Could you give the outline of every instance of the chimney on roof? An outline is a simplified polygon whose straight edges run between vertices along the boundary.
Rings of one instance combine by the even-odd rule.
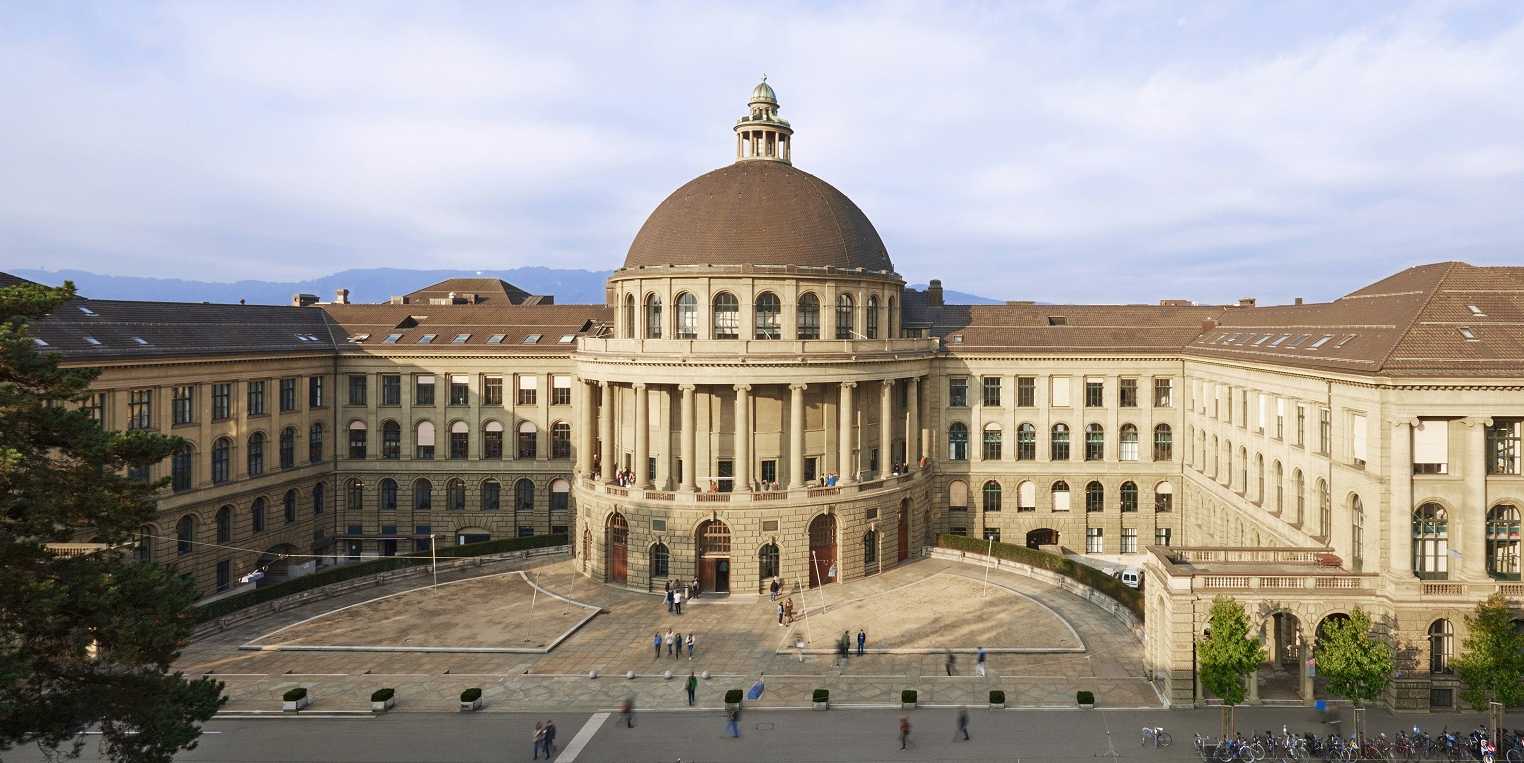
[[[349,296],[351,291],[346,288],[340,288],[336,290],[335,303],[343,305],[346,304],[350,304]]]
[[[318,303],[318,299],[317,295],[308,293],[299,293],[292,296],[291,301],[292,306],[303,307],[310,306]]]
[[[1294,304],[1297,305],[1302,305],[1303,303],[1303,298],[1301,297],[1296,297],[1294,300]]]
[[[1239,299],[1238,306],[1242,308],[1251,308],[1256,306],[1256,298],[1252,297],[1244,297]]]
[[[931,279],[927,289],[927,294],[928,304],[934,306],[942,306],[944,303],[944,296],[942,282],[938,279]]]

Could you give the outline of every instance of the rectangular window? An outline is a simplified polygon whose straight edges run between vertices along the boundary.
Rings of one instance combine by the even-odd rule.
[[[1278,398],[1275,401],[1275,419],[1274,438],[1279,439],[1284,439],[1285,404],[1286,400]]]
[[[1267,415],[1269,398],[1262,393],[1257,395],[1256,406],[1256,414],[1254,424],[1254,430],[1262,434],[1265,430]]]
[[[415,379],[415,389],[414,404],[421,406],[433,406],[435,402],[435,377],[431,375],[418,375]]]
[[[968,405],[967,394],[967,387],[968,381],[966,377],[951,377],[948,382],[949,386],[948,403],[949,407],[965,407]]]
[[[396,406],[400,405],[401,376],[396,374],[387,374],[381,376],[381,405],[386,406]]]
[[[1520,463],[1519,459],[1521,420],[1516,418],[1495,418],[1492,425],[1486,430],[1487,470],[1488,474],[1507,475],[1520,475]]]
[[[1368,456],[1367,444],[1366,415],[1359,413],[1352,413],[1349,417],[1349,424],[1351,431],[1351,439],[1352,461],[1356,467],[1362,468],[1366,467]]]
[[[1102,528],[1086,528],[1086,553],[1093,554],[1097,554],[1104,553],[1104,537]]]
[[[309,377],[309,407],[314,408],[319,408],[325,405],[323,378],[322,376]]]
[[[265,399],[265,381],[247,381],[247,411],[249,416],[261,416],[266,414]]]
[[[1449,439],[1448,420],[1420,420],[1420,425],[1413,428],[1412,465],[1413,474],[1448,474],[1448,449]]]
[[[128,430],[144,430],[153,428],[152,413],[152,406],[153,390],[149,389],[130,390],[128,412]]]
[[[1156,407],[1173,407],[1172,378],[1156,378],[1153,381],[1154,388],[1153,397],[1153,405]]]
[[[449,406],[464,406],[469,405],[469,377],[465,375],[451,375],[448,380],[449,386]]]
[[[1104,404],[1104,380],[1087,378],[1085,381],[1085,407],[1102,407]]]
[[[535,405],[537,402],[537,385],[538,377],[526,374],[517,376],[517,395],[516,400],[518,405]]]
[[[194,385],[177,385],[172,388],[172,422],[175,426],[194,423]]]
[[[761,462],[761,478],[763,482],[769,484],[778,481],[777,460],[773,459],[768,459]]]
[[[1051,386],[1050,407],[1071,407],[1070,390],[1070,377],[1053,377],[1051,380]]]
[[[995,376],[987,376],[982,378],[982,389],[983,405],[997,407],[1001,405],[1001,377]]]
[[[1237,424],[1239,427],[1246,428],[1249,426],[1249,410],[1248,403],[1249,391],[1246,388],[1238,393],[1239,411],[1239,418]]]
[[[291,412],[296,410],[297,406],[297,394],[296,389],[297,379],[293,377],[279,379],[279,408],[281,412]]]
[[[483,384],[483,400],[484,404],[493,405],[501,405],[503,401],[503,377],[499,376],[485,376]]]
[[[348,403],[351,405],[366,405],[367,391],[366,389],[367,383],[366,377],[361,374],[352,374],[348,376]]]
[[[1018,377],[1017,382],[1017,401],[1016,405],[1020,407],[1035,407],[1035,377]]]
[[[1137,379],[1129,378],[1124,378],[1119,380],[1119,407],[1137,407],[1138,403],[1137,394]]]
[[[1124,528],[1121,530],[1120,549],[1120,553],[1127,554],[1137,553],[1137,528]]]
[[[231,417],[232,413],[231,400],[233,387],[232,383],[214,383],[212,387],[212,414],[213,420],[225,420]]]
[[[553,385],[551,405],[556,406],[572,405],[572,378],[569,376],[559,375],[553,377]]]
[[[1171,539],[1171,528],[1156,528],[1155,537],[1155,545],[1169,546]]]
[[[106,427],[106,417],[108,393],[104,392],[90,394],[81,409],[102,428]]]
[[[1319,418],[1319,437],[1318,452],[1325,456],[1331,454],[1331,412],[1327,409],[1320,408],[1318,412]]]

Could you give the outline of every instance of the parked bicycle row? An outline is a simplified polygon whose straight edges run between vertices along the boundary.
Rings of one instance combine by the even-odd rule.
[[[1205,761],[1256,763],[1261,760],[1278,761],[1324,760],[1329,761],[1468,761],[1524,763],[1524,730],[1503,730],[1496,748],[1486,725],[1469,732],[1444,730],[1432,735],[1417,726],[1389,737],[1384,733],[1359,738],[1332,733],[1297,733],[1284,726],[1279,734],[1269,731],[1250,735],[1238,734],[1231,738],[1223,739],[1196,734],[1193,741],[1195,752]],[[1173,740],[1163,727],[1143,727],[1140,741],[1143,746],[1161,749],[1169,747]]]

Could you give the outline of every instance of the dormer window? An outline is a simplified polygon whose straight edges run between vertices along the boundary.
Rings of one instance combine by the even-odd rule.
[[[1281,335],[1267,346],[1271,347],[1277,347],[1290,338],[1290,334]]]
[[[470,339],[471,334],[467,333],[455,335],[452,341],[452,344],[464,344]]]
[[[1331,335],[1323,335],[1308,347],[1309,350],[1315,350],[1321,347],[1334,337]]]
[[[98,317],[98,314],[89,308],[84,306],[78,306],[78,310],[84,315],[88,317]]]
[[[1262,335],[1252,342],[1252,346],[1260,346],[1269,339],[1272,335],[1266,334],[1267,335]]]
[[[574,342],[576,338],[574,334],[567,334],[561,336],[559,340],[559,344],[570,344]]]
[[[418,339],[418,344],[431,344],[437,335],[435,334],[424,334]]]
[[[522,342],[524,344],[537,344],[543,336],[540,334],[530,334],[525,336]]]
[[[487,341],[488,344],[501,344],[506,336],[502,334],[495,334],[491,335]]]
[[[1472,315],[1476,317],[1486,317],[1486,313],[1478,306],[1473,304],[1468,304],[1467,308]]]
[[[92,346],[101,346],[102,343],[96,338],[92,336],[84,336],[85,341]]]
[[[384,343],[389,344],[395,344],[402,338],[403,334],[401,333],[392,333],[385,338]]]

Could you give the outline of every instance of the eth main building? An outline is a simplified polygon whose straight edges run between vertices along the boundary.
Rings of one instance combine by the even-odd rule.
[[[907,290],[870,220],[839,190],[792,165],[793,132],[765,82],[734,126],[736,162],[684,184],[651,214],[607,285],[607,305],[562,305],[496,280],[453,279],[377,305],[299,296],[290,307],[77,300],[32,327],[37,345],[75,365],[104,368],[89,408],[106,427],[156,429],[192,443],[146,476],[173,478],[137,553],[189,572],[209,597],[263,564],[274,578],[308,571],[280,554],[324,554],[323,563],[492,538],[552,533],[568,535],[580,571],[614,585],[659,589],[667,578],[699,577],[706,590],[758,593],[774,575],[804,586],[851,580],[921,556],[938,533],[967,534],[1145,567],[1146,658],[1161,691],[1174,704],[1197,697],[1191,650],[1213,596],[1236,595],[1261,624],[1270,654],[1254,693],[1311,699],[1315,683],[1304,666],[1321,622],[1365,606],[1398,643],[1402,669],[1388,701],[1403,708],[1452,706],[1456,685],[1448,666],[1471,606],[1496,591],[1524,604],[1520,570],[1520,429],[1524,405],[1524,269],[1444,262],[1410,268],[1326,304],[1203,306],[1169,299],[1156,305],[945,305],[940,286]]]

